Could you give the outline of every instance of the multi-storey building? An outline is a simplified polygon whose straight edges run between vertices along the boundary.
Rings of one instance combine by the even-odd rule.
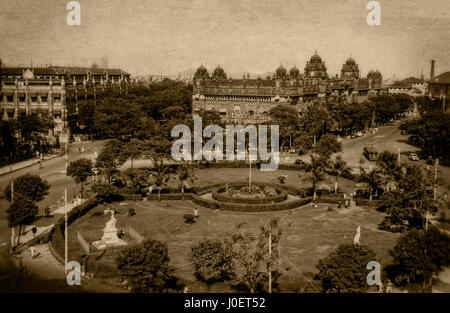
[[[127,92],[131,75],[119,69],[110,69],[67,67],[23,68],[6,67],[0,69],[1,88],[0,93],[0,110],[1,118],[5,120],[18,118],[19,112],[29,113],[35,111],[39,111],[49,115],[54,126],[49,132],[49,138],[59,137],[61,143],[68,139],[68,104],[73,102],[76,112],[78,100],[95,100],[97,95],[107,89],[114,88]]]
[[[273,75],[265,78],[250,79],[248,74],[239,79],[228,78],[224,70],[219,66],[210,74],[204,66],[199,67],[194,76],[193,99],[192,107],[194,114],[201,110],[217,110],[227,122],[245,124],[266,122],[269,118],[269,110],[281,103],[285,103],[293,106],[300,114],[308,106],[314,103],[329,101],[333,99],[344,99],[349,102],[366,100],[370,92],[376,94],[381,92],[382,77],[379,71],[371,71],[366,78],[360,78],[359,65],[350,57],[343,66],[341,72],[341,76],[329,77],[325,63],[316,52],[306,64],[303,75],[295,65],[288,72],[281,64]]]

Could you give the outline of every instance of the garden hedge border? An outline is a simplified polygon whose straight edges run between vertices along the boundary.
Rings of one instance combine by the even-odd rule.
[[[212,190],[212,197],[214,200],[231,203],[254,204],[265,204],[281,202],[287,199],[288,194],[287,191],[277,187],[274,187],[277,193],[276,195],[270,196],[263,198],[246,198],[234,197],[224,194],[226,186],[223,186]],[[243,182],[239,183],[228,184],[229,187],[243,187],[248,186],[248,183]],[[261,183],[254,183],[252,184],[262,188],[266,186],[271,187],[270,185]]]
[[[212,209],[217,209],[226,211],[241,212],[264,212],[277,211],[288,210],[296,208],[307,204],[311,202],[313,198],[308,197],[296,200],[286,202],[282,202],[266,204],[249,204],[233,203],[221,202],[214,200],[206,199],[195,194],[191,194],[192,199],[191,199],[193,203],[199,205]]]
[[[60,256],[64,254],[64,249],[65,241],[64,234],[65,220],[63,215],[54,225],[49,234],[49,243],[50,251],[60,263],[63,258]],[[78,219],[80,217],[84,215],[94,208],[101,204],[103,202],[97,198],[92,198],[81,204],[75,207],[67,214],[68,220],[68,226]]]

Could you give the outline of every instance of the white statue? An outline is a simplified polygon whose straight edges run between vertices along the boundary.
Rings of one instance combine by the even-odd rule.
[[[107,209],[103,211],[105,215],[109,213],[111,213],[111,219],[107,222],[106,223],[105,227],[103,230],[103,235],[101,240],[93,242],[94,247],[98,249],[105,249],[106,247],[113,246],[117,246],[126,245],[126,244],[122,239],[118,238],[116,226],[116,219],[114,215],[115,212],[114,209]]]
[[[355,246],[356,244],[358,245],[361,243],[359,242],[361,233],[360,232],[360,226],[358,226],[356,236],[355,234],[354,241]]]

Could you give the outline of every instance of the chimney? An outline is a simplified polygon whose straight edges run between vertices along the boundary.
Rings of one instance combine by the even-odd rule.
[[[431,70],[430,77],[430,81],[434,81],[435,64],[435,60],[431,60]]]

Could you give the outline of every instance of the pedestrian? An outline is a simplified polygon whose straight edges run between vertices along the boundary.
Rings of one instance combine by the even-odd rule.
[[[386,289],[386,293],[392,293],[392,283],[389,279],[388,282]]]
[[[196,208],[194,208],[194,218],[198,218],[199,217],[198,213],[198,209]]]
[[[30,251],[32,259],[33,258],[35,258],[36,254],[36,250],[34,246],[32,246],[31,248],[30,246]]]

